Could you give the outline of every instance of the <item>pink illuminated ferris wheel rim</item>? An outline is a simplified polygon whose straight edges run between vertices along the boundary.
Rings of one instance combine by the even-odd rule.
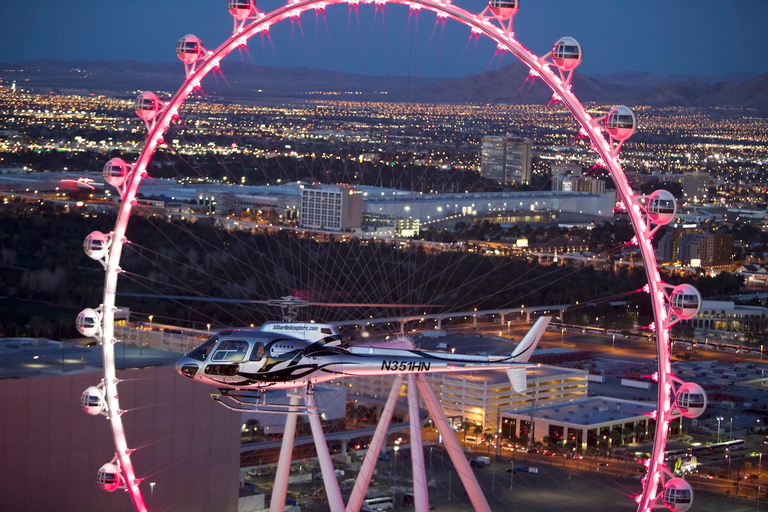
[[[655,416],[656,426],[652,456],[647,460],[648,473],[643,482],[643,493],[636,497],[639,511],[647,511],[664,503],[675,510],[687,510],[682,501],[679,506],[671,507],[665,498],[673,480],[667,481],[672,475],[664,466],[664,453],[670,420],[681,416],[670,398],[679,382],[670,372],[669,329],[675,317],[666,303],[670,298],[668,287],[661,280],[651,242],[655,230],[651,225],[663,223],[651,214],[646,202],[631,189],[619,161],[618,154],[625,136],[614,136],[622,131],[622,117],[612,111],[605,123],[606,128],[614,127],[611,138],[606,139],[600,119],[593,119],[573,93],[570,84],[570,71],[557,59],[581,59],[581,48],[573,45],[573,38],[564,38],[557,42],[552,52],[552,61],[534,54],[514,38],[511,20],[517,10],[517,0],[492,0],[490,8],[479,14],[471,13],[445,0],[374,0],[377,6],[391,3],[404,5],[413,10],[425,9],[436,13],[439,18],[449,18],[469,27],[476,34],[483,34],[497,43],[499,49],[510,52],[529,67],[531,75],[538,77],[553,91],[553,98],[563,103],[575,118],[613,180],[632,223],[646,270],[654,313],[657,342],[659,392]],[[229,0],[230,11],[235,17],[235,33],[214,50],[206,50],[195,36],[184,36],[177,49],[185,65],[187,76],[179,89],[166,104],[151,93],[143,93],[137,103],[137,112],[147,123],[149,131],[146,143],[137,161],[124,174],[127,179],[119,185],[123,198],[108,253],[104,258],[106,272],[101,319],[104,367],[104,393],[116,449],[116,459],[126,487],[138,512],[147,509],[131,459],[120,414],[114,356],[114,310],[120,259],[126,230],[139,186],[155,149],[182,105],[207,74],[214,70],[229,53],[246,44],[251,37],[268,31],[271,25],[287,19],[298,19],[304,12],[312,10],[324,11],[327,6],[341,4],[358,5],[353,0],[305,0],[293,1],[268,13],[258,12],[248,0]]]

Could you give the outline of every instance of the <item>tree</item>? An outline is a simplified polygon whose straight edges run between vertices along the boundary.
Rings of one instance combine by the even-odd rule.
[[[768,338],[765,334],[752,332],[747,332],[744,337],[744,343],[748,345],[763,345],[768,343]]]
[[[245,424],[246,428],[246,432],[250,430],[251,432],[251,442],[254,442],[256,433],[260,427],[260,423],[258,419],[252,418],[247,420],[246,420]]]
[[[465,420],[462,424],[461,428],[463,431],[463,435],[464,439],[463,440],[465,444],[466,442],[466,436],[471,426],[471,423],[467,420]]]
[[[645,433],[645,428],[642,424],[638,423],[637,423],[634,428],[635,436],[637,442],[639,442],[643,440]]]

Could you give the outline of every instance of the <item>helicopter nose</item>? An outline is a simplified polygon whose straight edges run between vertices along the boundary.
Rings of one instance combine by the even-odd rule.
[[[199,369],[199,365],[190,358],[186,357],[183,357],[176,363],[175,368],[177,372],[181,375],[190,379],[194,379],[196,374]]]

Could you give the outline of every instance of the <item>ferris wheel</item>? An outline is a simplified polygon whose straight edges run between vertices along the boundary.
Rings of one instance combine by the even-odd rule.
[[[619,160],[622,146],[635,132],[637,121],[632,109],[619,105],[598,118],[590,115],[575,94],[571,83],[574,71],[583,61],[582,47],[573,37],[563,37],[546,53],[538,56],[516,39],[512,24],[519,7],[518,0],[490,0],[488,7],[479,13],[472,13],[446,0],[375,0],[369,3],[350,0],[293,0],[270,12],[260,12],[252,0],[228,0],[228,9],[233,18],[233,33],[215,49],[207,49],[198,37],[188,34],[179,40],[175,51],[184,64],[185,78],[175,94],[166,101],[153,92],[140,93],[135,102],[136,114],[146,123],[147,137],[138,159],[131,164],[114,157],[104,168],[104,179],[120,192],[121,202],[114,230],[109,234],[94,232],[86,238],[84,246],[88,256],[103,263],[105,271],[103,301],[101,307],[83,310],[77,318],[77,327],[82,334],[98,339],[103,351],[104,378],[100,385],[88,388],[82,395],[82,407],[91,415],[107,415],[114,438],[115,457],[98,471],[98,482],[107,492],[123,488],[129,493],[137,511],[147,510],[122,420],[115,363],[115,326],[116,296],[127,227],[136,204],[139,187],[148,174],[147,169],[152,156],[186,100],[199,88],[204,77],[218,69],[223,59],[248,43],[251,38],[269,33],[270,27],[282,21],[297,20],[306,12],[320,11],[337,4],[374,3],[377,9],[387,3],[405,5],[412,11],[433,11],[439,19],[450,19],[469,28],[473,34],[485,36],[528,67],[530,75],[539,79],[551,89],[553,99],[566,107],[611,177],[635,232],[634,242],[642,256],[648,281],[645,291],[650,295],[654,315],[658,368],[654,378],[658,383],[657,407],[652,416],[656,422],[653,450],[645,463],[647,468],[642,493],[636,496],[637,510],[643,512],[662,506],[682,512],[692,507],[693,491],[687,482],[674,476],[665,465],[664,454],[670,422],[682,416],[690,418],[699,416],[706,408],[706,394],[698,384],[682,381],[673,374],[670,362],[670,328],[678,322],[695,316],[701,305],[700,293],[690,285],[672,286],[662,282],[651,241],[659,228],[673,221],[677,209],[674,197],[666,190],[658,190],[647,196],[636,193],[627,180]]]

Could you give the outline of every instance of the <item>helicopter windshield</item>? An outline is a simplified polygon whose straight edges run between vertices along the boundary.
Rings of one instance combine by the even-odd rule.
[[[218,347],[211,360],[213,362],[239,362],[243,360],[249,347],[249,342],[237,340],[227,340],[222,341]]]
[[[215,335],[209,339],[188,354],[188,357],[201,361],[205,361],[210,353],[213,347],[218,340],[218,335]]]

